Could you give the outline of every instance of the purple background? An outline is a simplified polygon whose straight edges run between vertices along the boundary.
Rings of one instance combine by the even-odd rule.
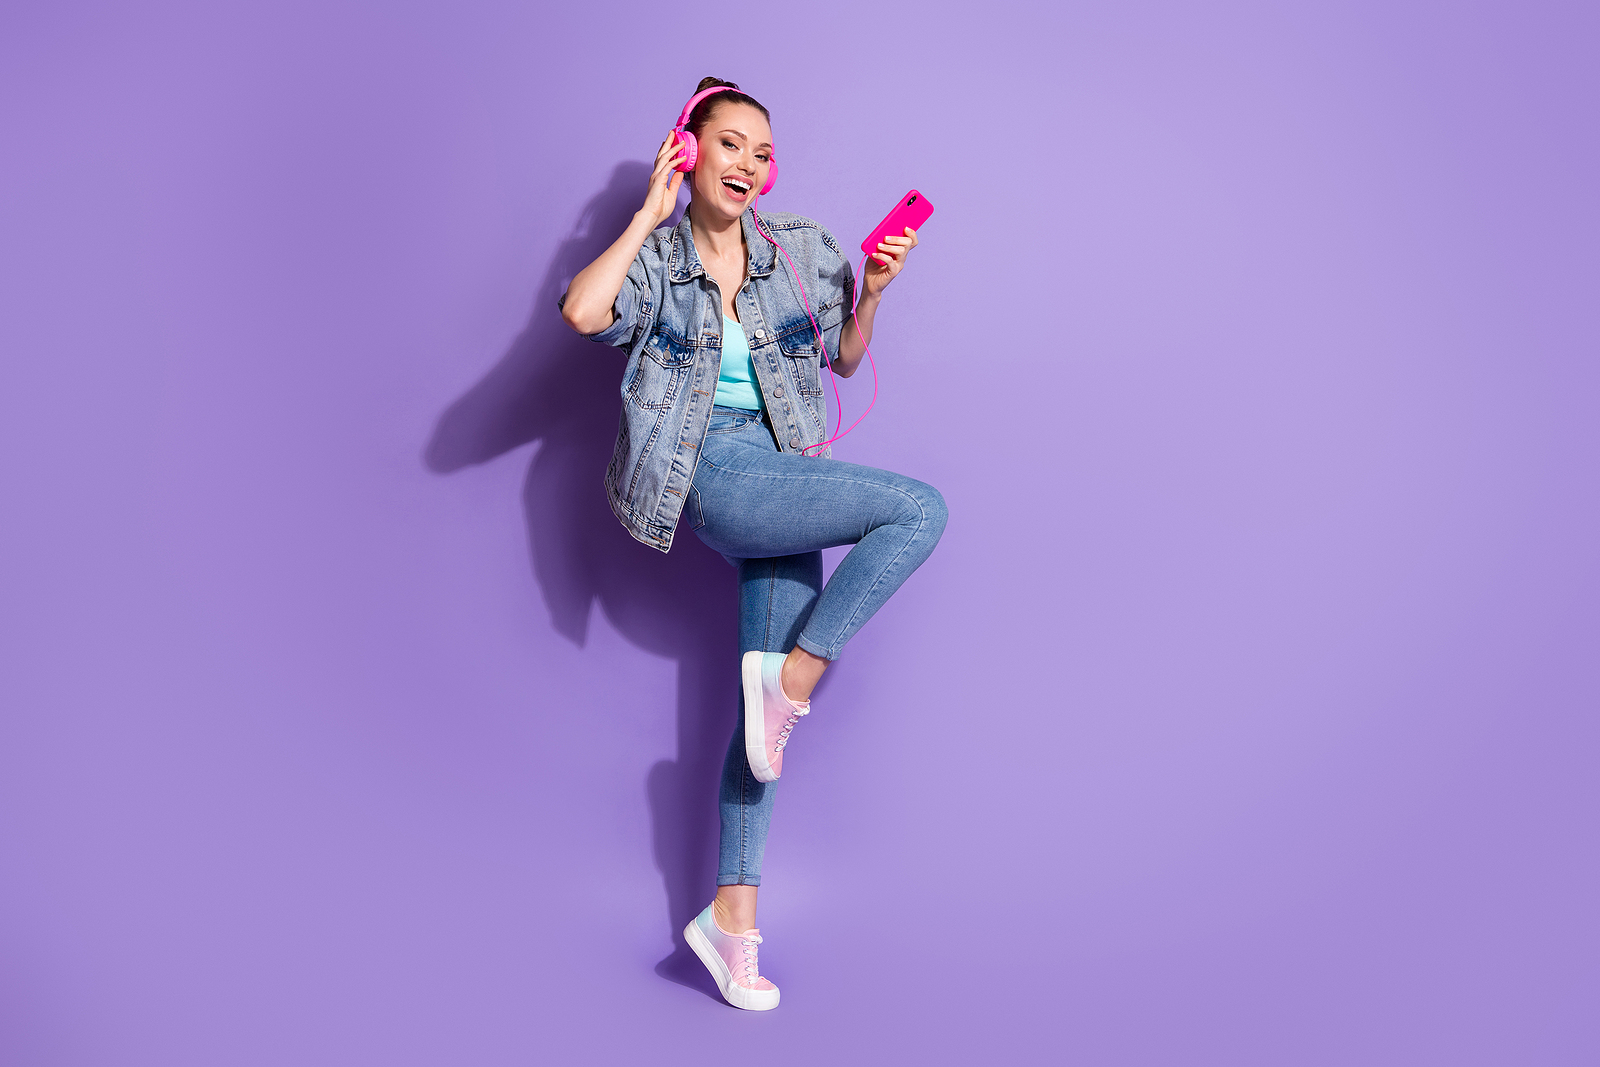
[[[1596,9],[1571,3],[1049,4],[734,7],[338,2],[84,4],[9,2],[0,18],[0,603],[0,1061],[16,1065],[693,1063],[755,1047],[772,1063],[989,1062],[1031,1054],[1098,1065],[1594,1064],[1597,866],[1597,262]],[[805,724],[779,796],[762,900],[763,960],[786,1000],[768,1017],[728,1010],[673,937],[709,896],[715,835],[712,789],[735,697],[732,571],[690,536],[666,558],[628,540],[600,498],[621,357],[563,332],[552,298],[640,202],[644,165],[700,75],[740,80],[773,109],[783,177],[763,206],[816,216],[852,245],[913,184],[939,206],[880,319],[881,403],[839,455],[925,478],[945,491],[953,516],[944,545],[849,649]]]

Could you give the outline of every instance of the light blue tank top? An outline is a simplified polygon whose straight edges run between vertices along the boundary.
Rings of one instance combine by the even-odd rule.
[[[744,327],[738,322],[724,315],[722,352],[718,381],[714,396],[714,404],[751,410],[762,410],[764,405]]]

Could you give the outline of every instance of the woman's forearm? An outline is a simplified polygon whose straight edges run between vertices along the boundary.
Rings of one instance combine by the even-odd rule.
[[[843,377],[850,377],[855,371],[865,354],[865,343],[870,344],[873,334],[873,325],[880,297],[865,293],[858,303],[853,316],[844,323],[840,337],[838,357],[833,361],[834,372]]]
[[[586,335],[597,334],[611,325],[614,319],[613,306],[631,264],[656,224],[655,216],[647,210],[640,210],[620,237],[603,253],[575,276],[568,288],[562,310],[563,320],[578,333]]]

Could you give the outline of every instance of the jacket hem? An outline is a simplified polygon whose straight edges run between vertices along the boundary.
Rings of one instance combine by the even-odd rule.
[[[636,519],[623,503],[608,490],[606,495],[613,514],[633,538],[665,554],[669,551],[674,541],[675,529],[667,529],[651,524],[643,523]]]

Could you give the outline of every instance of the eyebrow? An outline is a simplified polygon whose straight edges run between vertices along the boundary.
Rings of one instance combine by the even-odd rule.
[[[742,131],[731,129],[724,129],[718,134],[730,134],[738,137],[744,140],[748,140],[748,135]],[[763,142],[755,146],[757,149],[764,148],[772,148],[771,144],[767,142]]]

